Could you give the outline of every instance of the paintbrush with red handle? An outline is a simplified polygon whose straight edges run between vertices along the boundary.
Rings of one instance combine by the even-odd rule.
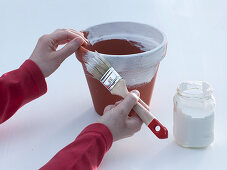
[[[110,64],[109,62],[105,60],[102,56],[100,56],[98,52],[95,52],[93,56],[87,56],[83,58],[88,72],[93,75],[93,77],[99,80],[111,93],[111,94],[120,96],[124,98],[125,98],[128,93],[129,93],[124,79],[118,74]],[[168,131],[157,119],[148,109],[149,107],[140,99],[138,103],[133,107],[133,109],[141,119],[151,130],[157,137],[161,139],[168,138]]]

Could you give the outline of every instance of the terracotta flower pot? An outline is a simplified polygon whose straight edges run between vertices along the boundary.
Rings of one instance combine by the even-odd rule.
[[[144,44],[138,47],[143,49],[144,52],[134,53],[129,51],[131,50],[127,48],[124,44],[118,47],[120,47],[119,55],[116,55],[115,50],[114,44],[109,46],[106,50],[108,51],[101,54],[105,59],[109,61],[114,68],[126,81],[127,86],[129,91],[136,89],[140,91],[141,97],[142,100],[149,105],[150,103],[160,61],[165,57],[167,45],[167,40],[165,35],[157,29],[151,26],[143,24],[130,22],[114,22],[112,23],[107,23],[94,26],[89,28],[85,30],[85,34],[88,40],[93,44],[101,41],[115,39],[119,39],[141,43]],[[95,110],[100,115],[102,115],[104,108],[108,105],[113,104],[117,101],[122,99],[120,97],[112,95],[100,82],[92,77],[87,71],[82,59],[86,54],[89,58],[89,55],[93,55],[93,51],[90,51],[89,48],[81,47],[76,53],[76,57],[82,64],[87,81],[89,87]],[[131,44],[133,45],[138,46],[138,44]],[[96,51],[100,52],[99,50]]]

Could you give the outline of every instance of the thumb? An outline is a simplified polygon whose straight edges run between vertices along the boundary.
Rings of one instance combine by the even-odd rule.
[[[116,106],[116,109],[119,109],[124,116],[128,116],[129,113],[132,109],[135,104],[137,104],[139,97],[138,98],[139,92],[140,91],[136,91],[134,90],[130,92],[124,99],[121,103]]]
[[[69,56],[75,52],[84,42],[84,40],[82,38],[78,37],[74,39],[69,42],[61,49],[57,51],[57,53],[60,59],[63,61]]]

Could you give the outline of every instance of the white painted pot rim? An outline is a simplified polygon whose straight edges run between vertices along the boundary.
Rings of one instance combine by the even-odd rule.
[[[155,48],[151,49],[151,50],[140,53],[125,55],[116,55],[104,54],[102,55],[107,55],[107,57],[113,57],[115,58],[119,56],[123,58],[124,57],[131,57],[129,58],[137,57],[142,54],[146,54],[153,53],[156,51],[160,50],[161,48],[167,44],[167,38],[165,34],[160,30],[153,26],[147,25],[149,24],[145,24],[134,22],[125,22],[121,21],[123,22],[112,22],[100,24],[90,27],[83,31],[87,32],[87,31],[92,33],[92,31],[93,29],[107,25],[116,24],[122,24],[126,25],[135,24],[137,25],[149,27],[159,32],[163,37],[163,41]],[[89,40],[89,35],[88,38]],[[91,52],[93,53],[92,50]]]
[[[128,40],[141,40],[141,42],[148,42],[149,45],[155,44],[154,48],[141,53],[125,55],[116,55],[104,54],[100,53],[105,59],[109,61],[116,71],[125,79],[128,86],[132,86],[146,83],[150,82],[156,73],[160,62],[165,56],[167,45],[167,39],[165,34],[154,27],[149,25],[133,22],[113,22],[107,23],[97,25],[90,27],[83,31],[88,32],[87,38],[92,44],[96,42],[108,39],[120,38]],[[87,51],[87,56],[93,55],[93,51]]]

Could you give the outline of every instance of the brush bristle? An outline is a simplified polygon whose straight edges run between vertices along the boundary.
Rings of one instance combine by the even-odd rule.
[[[84,57],[85,65],[87,69],[88,72],[93,75],[96,79],[100,80],[104,74],[108,71],[109,67],[110,69],[111,67],[110,63],[103,58],[103,57],[98,54],[98,52],[95,52],[93,56],[92,57],[88,56],[90,57]]]

